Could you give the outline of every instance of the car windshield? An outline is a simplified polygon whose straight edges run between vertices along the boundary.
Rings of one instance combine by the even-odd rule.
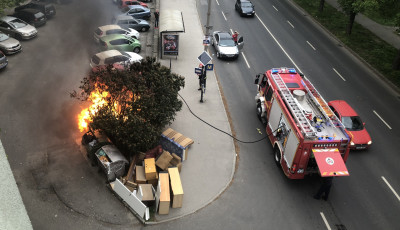
[[[235,46],[235,43],[233,39],[231,38],[222,38],[220,39],[220,43],[219,45],[223,47],[230,47]]]
[[[130,7],[126,6],[127,7],[122,8],[121,12],[122,10],[122,13],[125,13],[129,11],[130,9]]]
[[[363,129],[364,128],[363,123],[360,117],[358,116],[352,116],[350,117],[342,117],[342,122],[346,129],[350,131],[358,131]]]
[[[253,5],[249,2],[243,2],[242,5],[243,8],[251,8],[252,6]]]
[[[9,38],[6,34],[2,33],[0,33],[0,42],[3,41],[7,40]]]
[[[21,20],[19,19],[15,19],[9,22],[9,24],[11,24],[14,28],[18,29],[19,28],[25,27],[27,24]]]

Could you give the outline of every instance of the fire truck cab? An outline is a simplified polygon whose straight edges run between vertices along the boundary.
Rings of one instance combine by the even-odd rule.
[[[302,179],[306,175],[315,174],[319,173],[322,177],[335,176],[349,176],[345,163],[349,155],[350,139],[345,130],[344,126],[331,110],[325,101],[308,79],[293,68],[282,67],[269,70],[262,74],[257,75],[255,82],[257,85],[257,94],[255,98],[258,117],[266,127],[266,131],[273,147],[274,159],[277,165],[281,167],[286,176],[291,179]]]

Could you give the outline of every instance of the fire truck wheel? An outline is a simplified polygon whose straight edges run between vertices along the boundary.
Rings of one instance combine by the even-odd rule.
[[[274,150],[274,158],[275,162],[279,168],[280,166],[281,168],[281,162],[280,164],[281,158],[281,154],[279,148],[275,147]]]
[[[261,116],[262,112],[261,102],[259,100],[257,103],[257,116],[260,121],[265,125],[266,123],[265,118],[264,118]]]

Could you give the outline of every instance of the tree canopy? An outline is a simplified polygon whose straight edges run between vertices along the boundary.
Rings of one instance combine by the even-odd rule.
[[[23,0],[0,0],[0,15],[1,17],[4,13],[4,9],[11,7],[17,6],[21,3],[25,1]]]
[[[146,151],[154,147],[158,142],[163,128],[174,120],[177,111],[181,109],[182,103],[178,98],[178,92],[184,85],[184,78],[171,72],[168,68],[155,61],[155,59],[148,57],[140,63],[135,63],[125,70],[116,70],[109,66],[106,68],[91,72],[88,76],[84,78],[80,87],[82,91],[80,95],[73,93],[72,96],[86,101],[90,96],[92,92],[97,92],[103,95],[106,102],[103,106],[99,106],[96,113],[91,115],[91,121],[89,125],[93,130],[98,129],[104,130],[107,135],[120,150],[131,155],[135,154],[139,151]]]
[[[377,0],[338,0],[338,2],[342,9],[349,17],[349,21],[347,26],[346,33],[350,35],[351,33],[355,18],[357,14],[369,8],[372,8],[377,6]]]

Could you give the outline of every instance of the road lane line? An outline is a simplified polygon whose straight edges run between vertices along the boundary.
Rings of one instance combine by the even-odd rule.
[[[227,21],[227,18],[226,18],[224,13],[221,11],[222,14],[225,20]]]
[[[233,30],[231,28],[230,30],[231,34],[233,34]]]
[[[323,213],[324,212],[320,212],[320,214],[328,230],[332,230],[331,229],[328,222]]]
[[[220,5],[218,1],[219,0],[216,0],[217,5]]]
[[[273,5],[273,8],[277,11],[279,10]]]
[[[306,41],[311,48],[315,51],[316,50],[314,46],[308,41]]]
[[[392,129],[390,125],[378,114],[375,110],[373,110],[373,114],[374,112],[377,117],[378,115],[379,120],[380,118],[382,122],[390,129]]]
[[[287,21],[288,24],[293,28],[294,28],[293,23],[292,25],[290,21]]]
[[[382,176],[382,178],[387,185],[392,191],[395,195],[400,202],[400,197],[392,187],[386,179]]]
[[[243,52],[241,53],[244,58],[247,65],[250,70],[250,66],[248,62],[246,57],[245,56]]]
[[[303,72],[301,70],[292,59],[281,45],[275,37],[271,32],[266,26],[263,22],[258,16],[256,13],[256,16],[261,23],[267,31],[277,44],[280,48],[293,64],[299,72]]]
[[[346,80],[334,67],[333,69],[339,77],[341,77],[343,81],[347,81]]]

